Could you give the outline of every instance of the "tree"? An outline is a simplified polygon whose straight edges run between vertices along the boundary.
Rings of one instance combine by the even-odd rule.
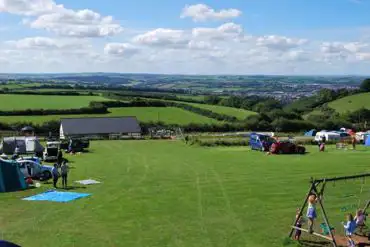
[[[362,83],[360,87],[362,91],[369,92],[370,92],[370,78],[366,78],[368,79],[365,79]]]

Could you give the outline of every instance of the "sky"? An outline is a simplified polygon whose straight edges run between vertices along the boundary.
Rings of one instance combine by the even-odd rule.
[[[370,75],[370,0],[205,0],[201,1],[183,0],[40,0],[0,0],[0,73],[58,73],[91,72],[148,73],[183,74],[263,74],[286,75]]]

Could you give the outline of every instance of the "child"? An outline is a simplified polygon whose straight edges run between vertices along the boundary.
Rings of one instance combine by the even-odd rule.
[[[298,208],[296,212],[296,218],[297,220],[296,227],[301,228],[302,228],[302,226],[304,222],[303,217],[302,217],[300,209]],[[300,240],[300,238],[302,231],[297,229],[295,233],[294,239],[296,240]]]
[[[362,210],[360,208],[358,211],[357,209],[356,215],[354,219],[356,223],[356,226],[359,227],[360,233],[363,233],[363,229],[365,226],[365,216]]]
[[[352,240],[352,236],[356,228],[356,223],[354,219],[352,214],[348,214],[347,217],[347,221],[346,223],[342,222],[342,223],[344,227],[346,236],[348,240],[349,247],[355,247],[356,245],[353,239]]]
[[[309,196],[308,201],[308,205],[307,212],[306,217],[307,215],[309,228],[308,230],[311,235],[313,233],[313,229],[314,221],[317,217],[316,208],[316,204],[319,199],[318,198],[315,194],[313,194]]]

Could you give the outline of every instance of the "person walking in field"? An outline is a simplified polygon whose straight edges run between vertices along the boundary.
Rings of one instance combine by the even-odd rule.
[[[61,149],[58,150],[57,159],[58,165],[61,166],[63,161],[63,154]]]
[[[63,188],[67,189],[67,181],[69,168],[67,163],[68,162],[64,161],[61,166],[61,172],[62,180],[62,184]]]
[[[60,174],[59,176],[58,165],[56,164],[55,163],[53,168],[52,168],[53,184],[54,188],[57,188],[57,184]]]

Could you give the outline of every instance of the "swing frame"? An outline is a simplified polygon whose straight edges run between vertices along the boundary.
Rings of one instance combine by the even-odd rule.
[[[309,200],[310,195],[316,195],[318,199],[318,203],[321,209],[323,216],[324,222],[329,229],[332,229],[328,218],[322,201],[326,184],[326,183],[330,182],[334,182],[344,180],[354,180],[356,179],[370,177],[370,173],[366,173],[364,174],[355,175],[349,176],[335,177],[329,178],[315,179],[311,178],[309,191],[307,193],[302,206],[301,206],[298,217],[296,217],[289,234],[289,238],[292,238],[293,234],[295,230],[300,230],[309,233],[307,229],[299,228],[296,226],[299,219],[303,215],[303,211],[308,203],[308,198]],[[336,242],[335,236],[331,230],[329,230],[330,237],[314,232],[313,231],[312,235],[323,238],[331,242],[334,247],[338,246]],[[364,214],[365,214],[370,205],[370,198],[363,209]]]

